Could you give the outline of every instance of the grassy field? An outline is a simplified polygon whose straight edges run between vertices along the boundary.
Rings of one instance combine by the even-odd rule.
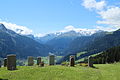
[[[61,65],[53,66],[48,66],[44,67],[32,66],[31,67],[27,66],[17,66],[18,70],[13,71],[9,71],[5,69],[7,68],[0,68],[0,78],[4,80],[4,79],[7,80],[7,79],[10,80],[120,80],[120,63],[115,63],[117,64],[98,64],[94,66],[97,68],[91,68],[79,66],[73,67],[59,66]]]

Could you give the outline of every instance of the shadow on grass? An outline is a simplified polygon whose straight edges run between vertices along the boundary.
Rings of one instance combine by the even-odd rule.
[[[4,79],[0,78],[0,80],[7,80],[9,79]]]
[[[100,68],[93,66],[90,68],[98,69]]]

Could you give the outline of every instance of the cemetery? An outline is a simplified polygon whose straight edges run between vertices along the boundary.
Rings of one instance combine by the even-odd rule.
[[[116,76],[114,75],[118,75],[120,72],[116,71],[119,70],[120,70],[120,68],[118,66],[120,66],[120,64],[119,63],[113,64],[93,64],[92,58],[90,55],[88,58],[88,62],[86,67],[84,66],[80,66],[80,64],[75,64],[75,56],[73,55],[72,54],[69,58],[70,61],[68,66],[56,65],[55,60],[55,55],[52,54],[48,55],[48,64],[45,64],[41,57],[39,55],[36,59],[36,64],[34,61],[35,57],[31,56],[28,56],[27,61],[28,61],[28,65],[24,66],[17,66],[16,63],[16,55],[12,54],[5,56],[8,58],[4,58],[3,61],[0,61],[0,67],[1,65],[0,72],[0,80],[5,80],[3,79],[10,80],[69,80],[87,80],[110,80],[108,77],[111,77],[111,80],[115,80],[119,80],[120,79],[119,75],[117,78],[119,79],[113,79],[111,75]],[[114,70],[109,69],[110,67],[111,66],[115,66],[113,67],[111,68]],[[117,72],[116,73],[118,74],[111,74],[113,73]],[[94,65],[97,68],[93,68]],[[118,65],[116,66],[113,65]]]
[[[0,59],[0,67],[3,67],[1,66],[6,67],[7,67],[7,70],[17,70],[16,66],[17,68],[16,59],[16,55],[15,54],[11,54],[6,56],[8,57],[3,59],[5,60],[1,61]],[[28,56],[27,60],[28,62],[27,61],[27,66],[33,66],[37,65],[43,67],[44,67],[44,60],[43,62],[41,57],[39,57],[41,56],[37,57],[37,61],[35,65],[34,58],[33,56]],[[48,64],[45,65],[49,66],[55,66],[55,55],[53,54],[49,54],[48,59]],[[71,67],[75,67],[75,56],[73,55],[70,56],[69,65]],[[92,58],[90,55],[88,58],[88,67],[93,67],[93,63]],[[3,66],[2,64],[3,61]]]
[[[120,80],[120,0],[0,0],[0,58],[0,80]]]

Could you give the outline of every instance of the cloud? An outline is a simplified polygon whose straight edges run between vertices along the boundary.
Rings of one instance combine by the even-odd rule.
[[[105,5],[106,7],[106,2],[102,0],[102,1],[97,2],[96,0],[83,0],[83,1],[82,5],[86,8],[92,10],[90,9],[100,10],[104,9]]]
[[[120,28],[112,27],[106,27],[100,26],[96,26],[94,27],[98,30],[107,31],[109,32],[114,31]]]
[[[71,25],[67,26],[63,29],[66,31],[76,30],[75,29],[75,27]]]
[[[98,12],[98,13],[102,19],[100,22],[100,20],[96,22],[99,24],[106,24],[111,25],[116,27],[120,27],[120,8],[118,7],[112,7],[110,8],[109,8],[105,11]]]
[[[89,31],[87,32],[92,31],[90,32],[94,31],[93,32],[98,30],[107,31],[115,31],[117,29],[114,27],[108,27],[98,26],[94,26],[94,28],[93,29],[81,28],[75,28],[74,26],[71,25],[67,26],[66,26],[63,31],[62,29],[61,32],[67,32],[72,30],[77,32],[84,31]]]
[[[34,35],[36,37],[42,37],[46,35],[47,34],[43,34],[39,33]]]
[[[57,32],[64,32],[73,31],[71,30],[78,32],[85,32],[83,31],[88,32],[92,32],[93,33],[97,30],[99,29],[95,28],[93,29],[81,28],[75,28],[74,26],[71,25],[67,26],[62,30]]]
[[[32,32],[32,30],[27,28],[28,27],[17,25],[18,24],[9,23],[11,22],[0,21],[0,23],[4,24],[6,28],[14,31],[19,34],[26,35],[33,33]]]
[[[102,0],[98,2],[95,0],[83,0],[83,3],[82,4],[85,8],[90,9],[95,9],[96,13],[98,14],[101,19],[101,20],[96,21],[96,22],[99,26],[99,24],[104,24],[110,26],[116,27],[117,30],[119,26],[120,28],[120,7],[118,7],[114,5],[108,5],[105,0]]]
[[[71,25],[67,26],[62,30],[56,32],[66,32],[74,30],[72,31],[78,31],[75,29],[78,29]]]

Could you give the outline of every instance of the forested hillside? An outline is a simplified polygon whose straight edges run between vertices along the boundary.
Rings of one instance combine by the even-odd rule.
[[[101,64],[110,63],[119,62],[120,60],[120,46],[116,47],[114,47],[107,50],[99,54],[94,57],[93,56],[94,63]]]

